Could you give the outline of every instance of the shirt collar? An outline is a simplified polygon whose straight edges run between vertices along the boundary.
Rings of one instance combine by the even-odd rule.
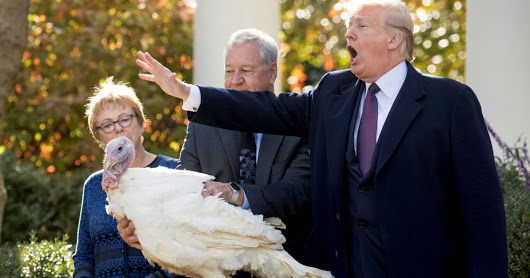
[[[379,87],[384,95],[385,95],[389,98],[394,98],[401,88],[405,80],[407,73],[407,68],[406,63],[407,62],[403,61],[397,65],[378,79],[376,82]],[[366,83],[366,90],[373,83]]]

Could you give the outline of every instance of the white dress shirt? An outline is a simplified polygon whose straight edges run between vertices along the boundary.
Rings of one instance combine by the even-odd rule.
[[[405,80],[407,73],[407,67],[405,62],[403,61],[386,73],[375,82],[381,90],[375,95],[377,99],[378,109],[377,132],[376,135],[376,141],[377,141],[392,106]],[[372,83],[366,83],[365,89],[362,94],[359,106],[359,112],[356,123],[354,135],[354,140],[355,150],[357,154],[357,138],[360,121],[362,115],[364,103],[368,89]]]

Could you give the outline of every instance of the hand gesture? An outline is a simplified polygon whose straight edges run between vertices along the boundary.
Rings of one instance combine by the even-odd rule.
[[[148,81],[155,82],[166,94],[185,100],[188,98],[190,90],[190,85],[185,83],[176,77],[176,73],[172,72],[167,68],[156,60],[148,52],[144,53],[140,51],[137,53],[138,59],[136,60],[136,64],[151,74],[139,74],[139,78]]]

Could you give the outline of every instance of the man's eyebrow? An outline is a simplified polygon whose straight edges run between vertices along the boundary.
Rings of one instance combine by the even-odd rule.
[[[353,16],[354,18],[354,20],[364,20],[368,19],[368,17],[359,15]]]

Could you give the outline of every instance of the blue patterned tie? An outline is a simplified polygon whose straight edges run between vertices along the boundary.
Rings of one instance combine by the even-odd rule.
[[[239,184],[255,184],[256,162],[256,148],[255,141],[253,133],[249,132],[242,132],[241,145],[241,150],[239,158],[240,164],[240,173]]]
[[[375,94],[381,90],[374,82],[369,88],[364,102],[362,115],[358,131],[357,142],[357,154],[362,174],[364,175],[370,170],[373,153],[375,149],[376,143],[378,110],[377,99]]]

